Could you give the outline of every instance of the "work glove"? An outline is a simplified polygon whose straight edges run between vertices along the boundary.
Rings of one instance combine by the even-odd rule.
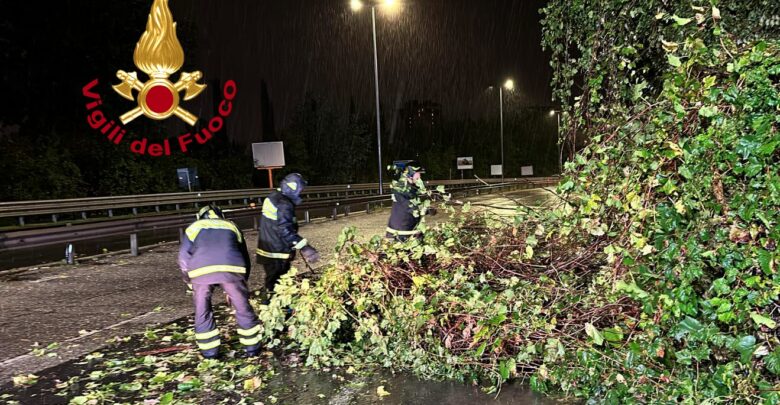
[[[319,252],[314,248],[308,245],[303,247],[300,251],[301,254],[308,263],[313,264],[318,262],[321,258]]]

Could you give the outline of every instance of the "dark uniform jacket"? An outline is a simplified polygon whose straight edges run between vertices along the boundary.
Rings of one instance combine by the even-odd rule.
[[[386,231],[389,238],[396,237],[406,237],[416,235],[420,233],[416,228],[421,219],[420,212],[416,217],[414,214],[418,209],[411,200],[418,197],[416,187],[408,187],[406,190],[394,189],[392,195],[393,203],[391,213]]]
[[[179,263],[185,282],[195,284],[211,284],[234,283],[248,280],[251,264],[243,234],[232,221],[221,219],[202,219],[196,221],[187,228],[179,251]]]
[[[309,243],[298,234],[298,226],[293,202],[279,191],[274,191],[263,202],[259,228],[258,245],[256,252],[258,262],[262,263],[272,259],[291,260],[294,256],[294,251],[299,250]]]

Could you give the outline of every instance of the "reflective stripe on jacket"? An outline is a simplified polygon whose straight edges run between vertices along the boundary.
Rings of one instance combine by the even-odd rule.
[[[295,206],[291,200],[280,192],[274,190],[263,202],[262,211],[260,219],[258,237],[258,245],[256,251],[258,261],[263,261],[269,259],[289,260],[293,258],[294,252],[306,246],[308,242],[298,234],[298,226],[295,214]]]
[[[404,236],[409,236],[421,233],[416,228],[420,221],[420,216],[414,216],[415,208],[411,200],[417,197],[414,189],[404,192],[398,190],[394,190],[392,195],[393,203],[390,216],[386,230],[387,237]]]
[[[221,219],[203,219],[195,222],[186,229],[179,251],[179,263],[185,282],[197,284],[215,284],[245,281],[249,276],[251,265],[243,234],[232,221]]]

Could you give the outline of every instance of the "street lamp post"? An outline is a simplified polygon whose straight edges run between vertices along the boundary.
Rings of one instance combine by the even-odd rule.
[[[379,194],[383,195],[383,175],[381,145],[381,124],[379,86],[378,56],[377,47],[376,22],[376,7],[380,4],[379,0],[366,0],[371,8],[372,26],[373,49],[374,65],[375,92],[376,114],[377,142],[378,167],[379,181]],[[350,5],[353,11],[358,12],[364,5],[363,1],[359,0],[351,0]],[[395,6],[395,0],[383,0],[381,3],[389,7]]]
[[[563,171],[562,166],[563,146],[563,142],[561,138],[560,129],[560,111],[555,110],[551,110],[549,115],[556,115],[557,119],[557,130],[556,134],[558,139],[559,149],[559,172],[561,175]]]
[[[504,182],[505,171],[504,160],[504,142],[503,140],[504,136],[503,113],[503,90],[505,89],[511,91],[514,89],[514,84],[513,80],[509,79],[504,83],[504,85],[499,87],[500,111],[500,139],[501,161],[502,183]]]

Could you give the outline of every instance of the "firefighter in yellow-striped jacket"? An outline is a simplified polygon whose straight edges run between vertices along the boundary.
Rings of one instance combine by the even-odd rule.
[[[256,252],[257,262],[263,265],[265,276],[265,286],[268,293],[273,292],[274,288],[280,277],[289,271],[296,252],[300,251],[303,257],[310,263],[316,263],[320,258],[319,252],[309,244],[307,240],[298,234],[298,225],[295,215],[295,206],[301,203],[301,194],[306,184],[301,175],[297,173],[293,173],[286,176],[282,181],[280,189],[271,193],[263,202],[258,235],[258,244]]]
[[[197,216],[197,220],[187,228],[182,241],[179,254],[179,263],[184,281],[192,286],[195,311],[195,337],[202,355],[207,358],[215,358],[219,356],[220,333],[214,320],[212,308],[212,296],[215,288],[219,286],[224,290],[235,310],[238,338],[248,356],[256,356],[260,348],[258,332],[260,328],[258,319],[249,302],[249,293],[247,282],[250,272],[251,264],[243,234],[233,222],[225,219],[218,207],[208,206],[201,209]]]

